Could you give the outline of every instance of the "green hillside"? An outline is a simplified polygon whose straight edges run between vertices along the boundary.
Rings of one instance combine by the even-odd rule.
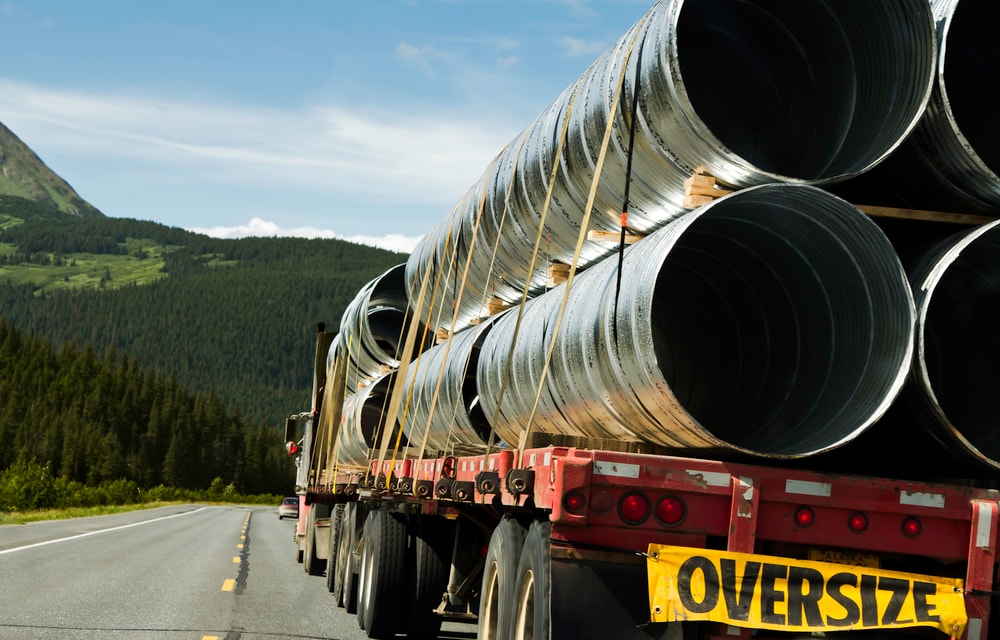
[[[216,239],[151,222],[117,218],[69,216],[20,198],[0,195],[0,316],[21,331],[32,332],[57,345],[70,342],[102,352],[111,347],[136,360],[139,366],[159,375],[175,376],[178,384],[195,392],[216,392],[223,402],[251,420],[278,425],[291,413],[308,409],[316,322],[338,327],[344,308],[365,283],[406,259],[405,255],[331,239],[251,238],[236,240]]]

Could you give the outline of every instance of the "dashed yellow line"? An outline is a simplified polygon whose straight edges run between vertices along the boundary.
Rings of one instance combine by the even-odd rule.
[[[236,582],[236,579],[226,579],[224,582],[221,590],[225,592],[230,592],[234,590]],[[246,532],[250,517],[248,513],[241,532],[241,540],[246,540]],[[234,556],[232,560],[233,564],[240,564],[242,560],[240,556]],[[217,636],[203,636],[202,640],[219,640]],[[243,543],[240,543],[235,546],[241,550],[245,547]]]

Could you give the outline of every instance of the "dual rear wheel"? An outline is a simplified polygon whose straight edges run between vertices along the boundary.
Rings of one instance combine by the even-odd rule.
[[[368,513],[360,530],[356,523],[359,516],[357,503],[348,503],[340,517],[335,552],[332,544],[329,571],[333,573],[333,594],[338,605],[357,615],[358,624],[370,638],[392,638],[401,633],[411,640],[435,639],[441,627],[441,617],[434,612],[447,588],[455,529],[454,522],[435,516],[408,516],[385,509],[375,509]]]
[[[485,560],[479,619],[479,640],[547,640],[550,636],[549,622],[550,566],[549,544],[551,525],[546,521],[534,521],[526,528],[516,519],[508,515],[503,518],[492,534]]]

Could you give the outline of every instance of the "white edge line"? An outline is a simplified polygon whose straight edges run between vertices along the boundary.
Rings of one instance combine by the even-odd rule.
[[[0,550],[0,555],[3,555],[15,552],[68,541],[82,538],[104,533],[143,525],[163,520],[192,514],[208,508],[209,507],[200,507],[194,510],[170,515],[134,523],[75,535],[63,538],[59,538],[4,550]]]

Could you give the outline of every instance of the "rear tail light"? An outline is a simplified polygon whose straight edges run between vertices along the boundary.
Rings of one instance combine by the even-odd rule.
[[[798,526],[803,528],[811,526],[815,520],[815,513],[808,507],[799,507],[794,515],[795,522]]]
[[[579,514],[585,509],[587,502],[586,498],[580,491],[571,491],[564,496],[563,501],[563,506],[566,511],[573,514]]]
[[[672,496],[666,496],[657,503],[656,510],[656,518],[663,526],[672,527],[678,525],[684,518],[686,514],[686,508],[684,502],[679,498]]]
[[[848,525],[850,530],[857,533],[863,532],[868,527],[868,517],[863,513],[855,512],[848,518]]]
[[[636,525],[640,524],[646,520],[650,514],[651,506],[649,499],[642,494],[633,492],[626,494],[621,498],[618,509],[619,515],[627,524]]]
[[[602,490],[592,494],[590,501],[590,507],[593,512],[602,515],[610,513],[615,508],[615,500],[610,492]]]
[[[901,524],[902,533],[907,537],[913,538],[918,536],[921,532],[922,528],[921,522],[915,517],[910,516],[904,519]]]

